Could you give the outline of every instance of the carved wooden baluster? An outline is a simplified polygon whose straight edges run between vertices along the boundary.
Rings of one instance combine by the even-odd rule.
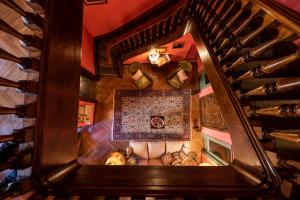
[[[216,0],[212,2],[208,10],[208,12],[206,16],[206,18],[205,18],[203,23],[204,27],[208,27],[209,22],[213,15],[215,11],[216,7],[218,3],[218,0]]]
[[[220,17],[220,16],[223,9],[227,1],[225,0],[224,0],[218,9],[217,9],[215,17],[213,17],[213,19],[215,22],[216,23],[212,29],[211,33],[213,36],[218,29],[219,25],[217,22],[222,19]]]
[[[158,34],[159,32],[158,38],[161,39],[163,35],[163,22],[160,22],[158,26]],[[176,25],[175,28],[176,30]]]
[[[166,24],[165,29],[166,29],[165,31],[165,35],[166,37],[169,33],[171,29],[171,25],[172,17],[171,15],[170,17],[168,17],[165,24]]]
[[[202,18],[202,16],[203,16],[206,9],[206,3],[201,3],[201,8],[197,16],[196,20],[200,22]]]
[[[163,27],[162,30],[162,34],[163,38],[167,36],[166,34],[166,30],[167,26],[166,28],[166,23],[164,20],[162,26]]]
[[[26,127],[28,128],[20,129],[15,129],[12,134],[6,135],[0,135],[0,140],[1,144],[3,142],[12,141],[22,143],[32,142],[33,140],[33,134],[34,130],[33,127]]]
[[[31,69],[36,70],[38,71],[40,67],[40,61],[34,58],[22,57],[20,58],[13,55],[7,52],[0,48],[0,59],[8,60],[13,62],[17,63],[18,67],[20,67],[22,69]]]
[[[200,25],[203,26],[204,22],[205,17],[206,18],[209,11],[209,10],[211,3],[212,2],[207,2],[209,3],[205,3],[204,6],[204,10],[201,16],[200,17]]]
[[[142,39],[140,33],[135,34],[137,35],[138,41],[138,46],[141,47],[142,47]]]
[[[12,0],[2,0],[1,2],[3,3],[15,11],[22,16],[22,19],[25,25],[31,29],[37,31],[42,31],[43,21],[43,19],[38,15],[34,15],[36,14],[30,13],[25,11],[21,8]]]
[[[215,34],[218,29],[221,29],[217,36],[216,37],[215,42],[214,40],[214,44],[218,39],[216,38],[222,37],[218,35],[220,34],[224,34],[220,32],[222,32],[225,30],[222,30],[223,24],[223,23],[226,18],[232,11],[237,2],[234,0],[232,4],[230,6],[220,18],[221,19],[217,22],[212,31],[212,35],[216,35]]]
[[[0,115],[11,114],[13,114],[21,118],[25,117],[30,118],[34,118],[36,114],[36,105],[34,104],[29,104],[27,105],[17,106],[14,108],[12,108],[0,107]]]
[[[249,17],[245,20],[234,30],[233,30],[231,34],[234,36],[236,36],[240,34],[248,25],[254,18],[256,15],[260,10],[261,9],[253,5],[251,9],[251,13]],[[221,44],[219,47],[221,49],[223,48],[230,43],[230,39],[226,38]],[[216,37],[215,43],[217,43],[224,33],[219,33],[221,34]]]
[[[249,62],[253,60],[259,56],[268,49],[272,47],[282,41],[288,38],[293,35],[293,32],[290,31],[285,28],[286,27],[280,26],[278,29],[278,33],[277,37],[259,45],[256,47],[251,48],[246,54],[242,56],[237,60],[230,66],[230,70],[232,70],[236,69],[239,65]]]
[[[298,143],[300,142],[300,135],[296,133],[282,133],[275,132],[268,134],[272,137],[285,140],[288,141]],[[288,163],[287,161],[287,165],[289,163],[293,163],[291,162],[295,163],[293,161],[289,161]],[[298,161],[298,167],[300,170],[300,164]]]
[[[224,59],[225,59],[232,55],[243,48],[244,44],[245,45],[249,42],[260,33],[268,26],[275,21],[275,19],[269,15],[265,15],[263,18],[263,23],[260,27],[238,40],[236,45],[229,50],[225,55],[223,58]]]
[[[300,50],[297,50],[296,52],[290,55],[274,60],[269,61],[258,67],[253,68],[244,74],[240,76],[237,80],[243,80],[258,77],[265,74],[269,74],[276,71],[281,68],[287,64],[292,62],[300,58]]]
[[[136,49],[136,45],[133,37],[132,35],[129,39],[130,44],[131,46],[131,50],[132,50]]]
[[[185,21],[186,23],[188,13],[187,13],[185,9],[180,9],[179,17],[178,21],[178,25],[180,26],[184,24]]]
[[[197,20],[198,19],[202,12],[204,8],[202,3],[200,1],[197,5],[197,7],[194,15],[191,15]],[[188,13],[190,13],[189,11]]]
[[[132,41],[131,42],[130,38],[130,37],[126,39],[128,40],[126,40],[129,46],[129,49],[132,51],[134,48]]]
[[[250,0],[242,0],[241,2],[241,6],[238,12],[227,22],[225,26],[228,28],[232,27],[232,26],[241,15],[243,12],[246,6],[248,5],[249,1]]]
[[[247,96],[258,96],[273,95],[279,93],[283,93],[290,92],[294,90],[298,90],[300,87],[300,78],[287,78],[289,79],[284,79],[268,84],[263,85],[265,86],[261,86],[250,91],[245,94]]]
[[[207,26],[207,31],[208,29],[210,33],[212,31],[210,31],[212,27],[211,27],[214,21],[216,21],[219,13],[218,12],[221,7],[222,10],[222,6],[224,6],[226,2],[227,1],[222,1],[220,4],[220,0],[218,0],[217,4],[212,12]]]
[[[147,44],[148,43],[148,39],[145,31],[144,29],[142,32],[144,40],[144,43]]]
[[[0,77],[0,86],[3,86],[17,88],[18,91],[26,93],[33,93],[37,94],[38,92],[38,83],[33,81],[27,81],[27,80],[16,82]]]
[[[147,28],[145,32],[148,40],[150,42],[152,42],[152,36],[150,32],[150,28]]]
[[[129,52],[131,48],[130,49],[130,45],[127,39],[126,40],[125,38],[124,43],[126,47],[128,53]]]
[[[196,14],[196,13],[198,6],[200,3],[198,0],[191,0],[189,1],[188,2],[188,6],[187,4],[188,8],[188,12],[193,16],[197,15]]]
[[[171,28],[171,31],[172,33],[175,32],[178,25],[178,21],[181,10],[179,11],[178,11],[174,17],[172,18],[174,18],[173,21]]]
[[[285,118],[288,117],[300,117],[300,104],[289,104],[287,105],[286,104],[282,105],[268,108],[264,108],[260,109],[252,108],[252,114],[255,115],[261,115],[279,117]]]
[[[152,28],[153,27],[149,28],[149,37],[151,42],[155,41],[154,40],[153,38],[153,34],[152,30],[153,32]]]
[[[44,10],[43,6],[44,6],[42,1],[40,0],[26,0],[26,4],[29,6],[38,13],[40,14],[44,14]]]
[[[127,52],[127,48],[124,41],[120,42],[120,45],[122,53],[126,53]]]
[[[230,30],[230,29],[232,26],[237,20],[240,17],[244,10],[247,5],[248,5],[249,1],[250,0],[243,0],[245,1],[241,1],[241,6],[238,12],[229,19],[226,23],[223,28],[216,37],[214,42],[218,41],[220,38],[224,36],[227,31],[230,35],[231,34],[226,30]],[[230,37],[226,37],[223,42],[220,46],[226,45],[230,42],[233,41],[233,36],[228,36]],[[223,44],[224,43],[226,44]]]
[[[157,28],[155,24],[154,27],[153,25],[151,29],[152,29],[153,40],[156,41],[157,37]]]
[[[37,51],[41,49],[42,43],[41,39],[37,38],[39,37],[28,35],[24,35],[20,33],[13,28],[4,21],[1,18],[0,21],[0,30],[1,30],[19,39],[22,47],[28,49],[28,50]]]

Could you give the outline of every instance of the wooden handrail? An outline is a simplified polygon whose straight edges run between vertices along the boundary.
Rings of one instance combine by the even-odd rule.
[[[281,23],[288,27],[290,29],[297,33],[299,36],[300,34],[300,18],[299,13],[290,9],[275,1],[263,0],[249,0],[265,12],[270,15]]]

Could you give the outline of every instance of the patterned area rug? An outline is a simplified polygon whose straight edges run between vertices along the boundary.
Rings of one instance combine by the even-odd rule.
[[[113,136],[113,140],[164,140],[162,139],[171,140],[190,140],[190,115],[191,93],[191,89],[181,90],[116,90],[114,98],[114,113]]]

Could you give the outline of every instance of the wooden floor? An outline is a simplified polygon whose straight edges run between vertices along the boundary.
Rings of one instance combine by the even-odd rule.
[[[93,165],[104,164],[108,154],[112,151],[120,149],[125,150],[128,145],[128,141],[111,141],[113,116],[113,95],[115,89],[135,89],[135,86],[131,77],[128,73],[128,66],[124,65],[123,78],[108,76],[101,78],[101,80],[96,83],[96,90],[95,88],[97,102],[95,114],[95,122],[94,126],[89,127],[89,129],[82,132],[82,137],[84,138],[81,143],[80,154],[79,161],[83,164]],[[192,126],[196,128],[192,132],[192,139],[190,143],[190,150],[197,152],[200,157],[201,151],[203,145],[201,133],[196,131],[196,129],[199,125],[199,99],[197,94],[192,96],[191,114]],[[145,65],[143,69],[149,73],[153,79],[153,84],[152,89],[173,89],[170,85],[165,82],[166,71],[154,69],[149,65]],[[184,85],[183,88],[191,88],[192,84],[193,76],[191,76]],[[196,68],[194,65],[192,74],[197,74]],[[174,65],[170,65],[171,69],[177,67]]]

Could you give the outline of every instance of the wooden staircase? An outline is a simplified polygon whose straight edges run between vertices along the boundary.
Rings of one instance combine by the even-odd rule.
[[[253,127],[258,138],[268,155],[273,155],[272,162],[286,185],[288,181],[291,192],[283,191],[284,196],[292,198],[299,197],[299,179],[299,155],[300,145],[299,141],[300,127],[300,101],[299,97],[300,85],[299,54],[300,14],[290,10],[277,3],[264,0],[260,1],[252,0],[244,0],[238,1],[230,0],[220,1],[197,1],[200,5],[193,14],[193,18],[205,44],[214,58],[215,67],[224,79],[223,83],[231,90],[237,103],[241,106],[249,124]],[[213,74],[207,73],[216,92],[218,85],[214,81]],[[222,107],[222,102],[219,98],[220,107]]]
[[[33,182],[31,175],[34,143],[35,127],[35,122],[37,115],[37,96],[39,93],[38,73],[40,68],[40,58],[42,46],[42,32],[43,18],[39,15],[32,12],[25,11],[24,9],[29,10],[37,5],[35,1],[28,1],[27,4],[18,4],[13,1],[3,0],[1,3],[1,7],[8,10],[1,13],[0,25],[1,37],[0,55],[1,63],[0,76],[1,96],[0,114],[1,116],[1,132],[0,136],[1,148],[1,153],[0,172],[7,175],[1,184],[0,195],[0,200],[13,195],[22,194],[32,190]],[[39,8],[39,12],[43,15],[43,9]],[[11,12],[10,16],[5,14]],[[4,41],[9,38],[11,41]]]
[[[1,199],[17,193],[21,194],[34,189],[36,193],[29,199],[104,199],[117,199],[121,196],[133,199],[148,199],[144,197],[170,198],[184,197],[188,199],[201,197],[205,198],[218,197],[281,199],[286,198],[295,199],[299,197],[299,114],[299,53],[300,15],[270,0],[186,0],[165,1],[142,16],[114,31],[95,39],[98,76],[107,75],[121,76],[122,60],[146,51],[152,47],[159,46],[189,33],[193,36],[198,51],[218,100],[227,128],[231,135],[234,152],[234,161],[227,167],[182,167],[98,166],[82,166],[76,161],[78,154],[77,115],[79,91],[81,32],[82,2],[78,0],[67,1],[58,1],[28,0],[30,6],[39,14],[28,13],[12,0],[2,0],[1,3],[22,17],[25,25],[36,31],[43,31],[43,39],[20,32],[1,17],[0,30],[20,40],[21,46],[32,51],[38,51],[42,48],[41,57],[32,57],[15,55],[1,46],[0,58],[23,70],[40,72],[39,82],[1,76],[0,83],[3,87],[16,88],[19,92],[38,95],[37,100],[24,105],[1,106],[0,115],[14,115],[21,119],[32,118],[36,119],[33,125],[23,127],[1,136],[0,141],[11,145],[6,151],[6,159],[0,165],[1,170],[8,169],[21,169],[29,166],[33,166],[33,175],[6,188],[1,194]],[[34,141],[34,147],[19,151],[12,145]]]

